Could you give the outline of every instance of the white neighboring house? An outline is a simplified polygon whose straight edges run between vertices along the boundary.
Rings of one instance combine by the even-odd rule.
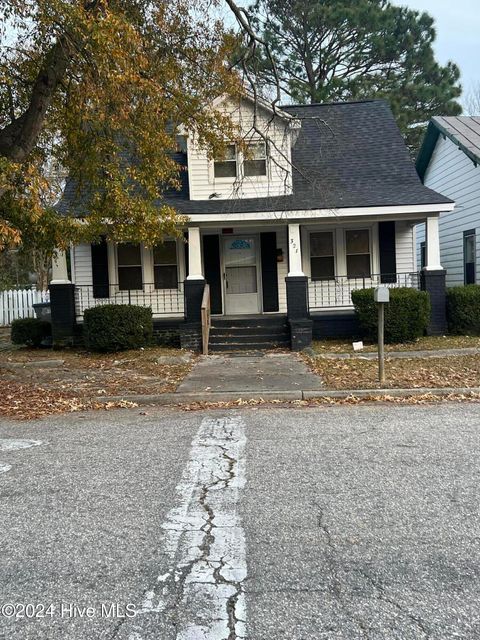
[[[164,200],[189,218],[182,240],[170,240],[153,249],[139,245],[102,243],[95,245],[78,245],[72,248],[72,281],[70,290],[63,256],[54,264],[53,295],[52,318],[60,307],[64,334],[74,322],[80,331],[85,308],[118,302],[152,307],[155,332],[178,332],[182,346],[198,347],[201,302],[204,285],[209,285],[213,325],[210,344],[223,349],[266,346],[267,342],[302,348],[315,336],[352,335],[355,329],[351,290],[379,285],[419,287],[422,279],[415,267],[413,228],[426,220],[430,239],[426,270],[440,295],[444,276],[439,260],[438,215],[453,210],[454,202],[421,184],[387,102],[377,100],[319,105],[289,105],[273,110],[270,105],[246,97],[236,103],[226,99],[215,100],[213,108],[227,110],[238,123],[251,151],[246,156],[232,143],[223,159],[211,160],[191,131],[179,136],[176,157],[181,167],[182,190],[165,194]],[[85,199],[69,181],[60,208],[66,215],[85,216]],[[440,322],[431,331],[443,332],[441,294],[438,302]],[[423,286],[435,296],[430,283],[423,278]]]
[[[434,117],[429,125],[426,136],[417,160],[417,171],[426,186],[456,201],[455,214],[450,216],[440,215],[439,226],[441,263],[446,270],[446,286],[457,286],[467,284],[480,284],[480,242],[476,241],[480,233],[480,117],[457,116],[453,117]],[[425,224],[417,226],[416,242],[417,250],[417,264],[422,267],[425,261]]]

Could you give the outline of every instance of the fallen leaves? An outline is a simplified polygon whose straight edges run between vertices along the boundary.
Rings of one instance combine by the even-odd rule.
[[[91,399],[83,398],[61,391],[53,391],[42,386],[29,383],[2,380],[2,394],[0,398],[0,415],[16,419],[27,420],[54,414],[77,412],[94,409],[109,410],[119,408],[128,408],[137,407],[135,403],[124,401],[102,403]]]
[[[386,383],[381,385],[384,388],[442,388],[455,387],[459,388],[480,387],[480,356],[459,356],[419,358],[386,359]],[[306,358],[307,362],[314,372],[320,376],[325,384],[325,388],[334,389],[362,389],[379,388],[378,375],[378,364],[376,359],[370,360],[364,359],[328,360],[321,358]]]

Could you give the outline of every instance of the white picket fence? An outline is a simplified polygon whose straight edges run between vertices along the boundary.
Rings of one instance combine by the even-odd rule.
[[[20,318],[35,317],[35,312],[33,308],[33,304],[49,301],[49,291],[38,291],[34,288],[29,289],[0,291],[0,326],[9,326],[14,319]]]

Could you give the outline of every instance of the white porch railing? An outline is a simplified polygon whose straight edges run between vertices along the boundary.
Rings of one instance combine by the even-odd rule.
[[[420,285],[420,275],[417,271],[408,273],[386,274],[373,274],[368,277],[354,278],[349,278],[346,276],[340,276],[326,280],[317,280],[309,279],[309,285],[308,289],[309,297],[309,307],[311,311],[320,310],[328,308],[348,307],[352,307],[351,293],[355,290],[375,287],[381,284],[390,288],[406,287],[419,289]]]
[[[33,304],[49,302],[49,291],[37,291],[34,287],[27,289],[19,289],[0,291],[0,326],[9,326],[15,319],[31,317],[35,317],[35,312],[33,308]]]
[[[156,289],[154,283],[144,283],[142,290],[121,290],[118,285],[106,285],[103,292],[101,287],[75,285],[75,305],[77,318],[82,318],[85,310],[92,307],[111,304],[120,304],[137,305],[151,308],[153,317],[172,316],[184,316],[184,296],[182,283],[175,289]]]

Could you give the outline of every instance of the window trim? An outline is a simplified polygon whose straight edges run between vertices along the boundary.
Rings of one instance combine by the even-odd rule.
[[[371,227],[354,227],[350,228],[344,228],[344,244],[345,264],[346,278],[350,280],[363,279],[371,279],[372,274],[374,273],[373,264],[373,254],[372,231]],[[360,231],[365,231],[368,233],[369,251],[368,253],[369,257],[369,268],[370,272],[368,276],[348,276],[348,256],[355,255],[368,255],[365,253],[349,253],[347,249],[347,232],[358,232]]]
[[[311,280],[315,282],[327,281],[331,281],[336,279],[337,275],[337,257],[336,236],[335,229],[322,229],[320,230],[310,230],[308,237],[308,262]],[[312,274],[312,245],[311,239],[312,235],[321,233],[330,233],[332,236],[332,249],[333,253],[332,256],[313,256],[314,257],[333,257],[334,271],[334,275],[329,278],[314,278]]]
[[[117,281],[117,285],[119,292],[130,291],[144,291],[145,285],[145,267],[144,262],[143,247],[141,243],[130,243],[115,243],[115,261]],[[138,268],[139,266],[141,270],[141,276],[142,284],[141,288],[137,289],[120,289],[120,275],[119,268],[127,268],[132,267]],[[118,257],[118,248],[120,244],[131,244],[139,246],[140,256],[140,264],[130,265],[120,265]]]
[[[468,284],[477,284],[477,248],[476,229],[470,229],[463,232],[463,264],[464,282],[465,286],[467,284],[466,261],[466,241],[468,237],[473,237],[474,246],[473,255],[474,260],[473,263],[474,267],[473,278],[473,283]]]
[[[175,291],[179,290],[180,284],[180,273],[179,268],[180,264],[179,243],[176,239],[166,238],[164,243],[171,242],[175,242],[176,265],[166,263],[161,265],[155,263],[154,251],[154,247],[152,247],[151,252],[152,269],[153,277],[153,286],[155,291]],[[177,287],[160,288],[156,288],[155,277],[155,266],[176,266],[177,283]]]

